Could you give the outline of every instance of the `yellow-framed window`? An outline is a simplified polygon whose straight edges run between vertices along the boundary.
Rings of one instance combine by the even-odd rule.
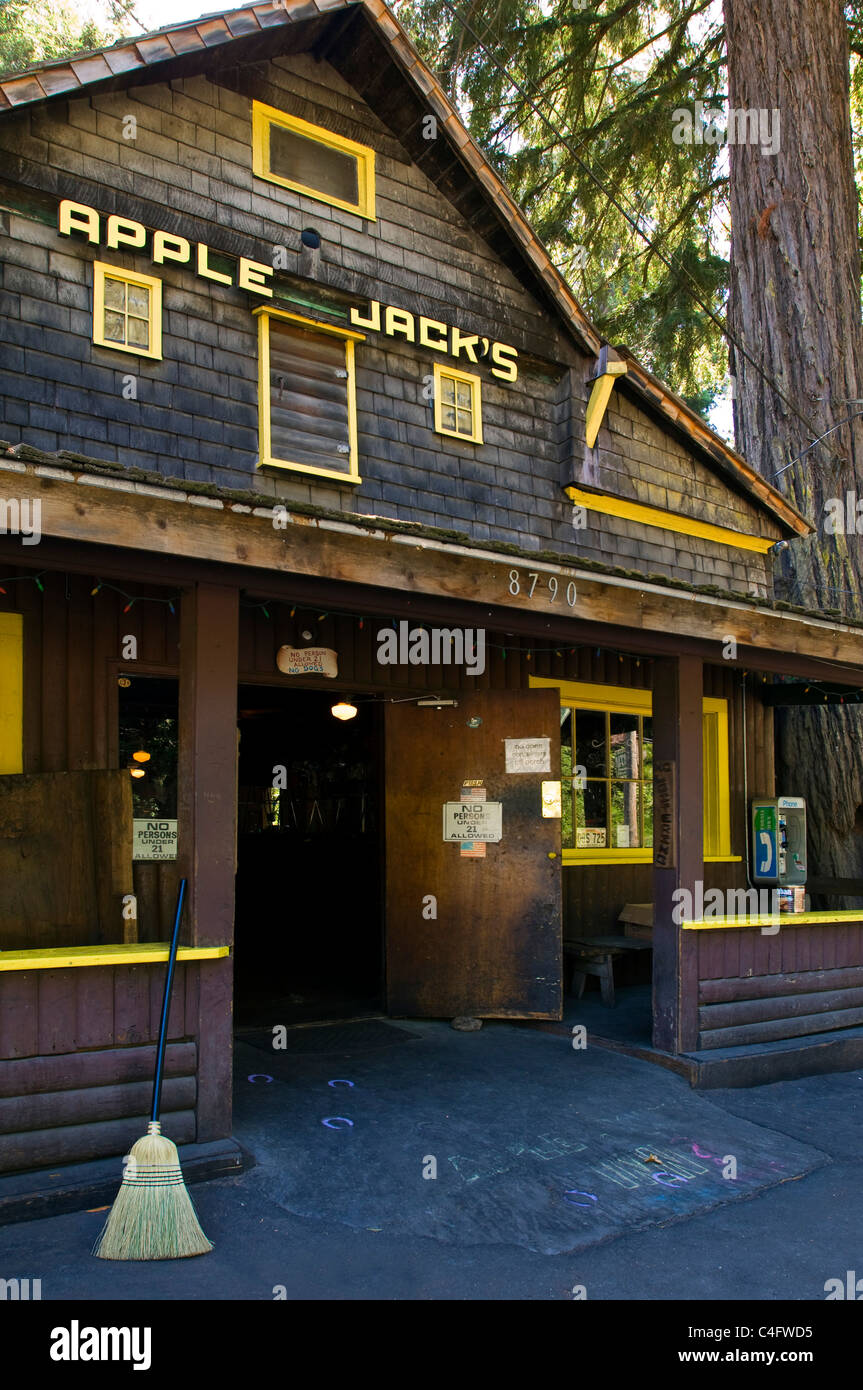
[[[653,858],[652,733],[652,693],[646,690],[530,677],[531,688],[556,687],[560,689],[561,719],[562,841],[563,864],[651,863]],[[727,700],[705,697],[703,701],[704,769],[703,777],[704,861],[739,859],[731,853],[730,814],[730,778]]]
[[[434,362],[434,427],[436,432],[462,440],[477,443],[483,443],[482,429],[481,378],[474,375]]]
[[[262,307],[254,311],[259,327],[259,467],[277,467],[354,484],[359,484],[354,345],[365,336],[286,312]]]
[[[252,116],[253,156],[253,172],[256,176],[370,220],[375,220],[375,155],[372,149],[278,109],[253,100]]]
[[[731,858],[729,762],[728,715],[727,700],[705,697],[703,701],[703,795],[704,817],[704,860]]]
[[[17,774],[23,771],[23,616],[17,613],[0,613],[0,774]]]
[[[95,261],[94,268],[93,342],[97,345],[160,360],[162,356],[162,285],[160,279]]]

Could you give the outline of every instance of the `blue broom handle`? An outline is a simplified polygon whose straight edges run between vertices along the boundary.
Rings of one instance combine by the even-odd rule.
[[[162,1005],[151,1114],[151,1121],[158,1122],[163,1075],[163,1069],[173,977],[178,947],[180,924],[187,882],[184,877],[179,884],[175,917]]]

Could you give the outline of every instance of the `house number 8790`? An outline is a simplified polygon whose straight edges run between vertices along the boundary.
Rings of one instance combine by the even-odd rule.
[[[519,595],[522,591],[522,576],[518,570],[512,569],[509,573],[509,593],[513,596]],[[557,601],[559,594],[562,600],[565,594],[556,576],[550,575],[546,581],[551,601]],[[524,588],[528,597],[532,598],[540,577],[537,572],[528,572]],[[566,585],[565,598],[567,605],[574,608],[576,601],[576,584],[571,581]]]

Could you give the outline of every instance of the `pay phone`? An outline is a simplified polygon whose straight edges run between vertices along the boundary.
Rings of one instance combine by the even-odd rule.
[[[782,796],[777,798],[756,798],[751,802],[751,823],[753,856],[751,877],[753,883],[775,885],[779,887],[803,886],[806,882],[806,806],[803,797]]]

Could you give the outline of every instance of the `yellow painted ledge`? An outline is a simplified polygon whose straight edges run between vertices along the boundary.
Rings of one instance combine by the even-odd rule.
[[[676,513],[615,496],[591,492],[572,485],[564,489],[571,500],[585,509],[684,535],[692,536],[728,546],[766,554],[776,544],[775,539],[741,532],[680,513]]]
[[[796,913],[784,912],[774,915],[768,913],[742,917],[719,917],[694,921],[685,921],[680,924],[684,929],[693,930],[728,929],[744,929],[776,925],[778,920],[779,926],[824,925],[863,922],[863,910],[854,910],[847,909],[832,911],[812,911]]]
[[[105,946],[90,946],[59,948],[40,948],[0,952],[0,971],[104,966],[167,962],[169,955],[169,943],[130,943]],[[177,960],[184,961],[222,958],[230,955],[230,946],[182,946],[178,947]]]

